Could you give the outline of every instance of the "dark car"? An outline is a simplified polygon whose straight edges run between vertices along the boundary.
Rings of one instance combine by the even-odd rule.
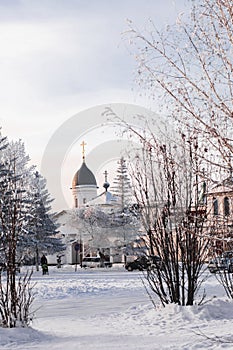
[[[129,262],[128,261],[125,265],[125,268],[129,271],[138,270],[143,271],[141,270],[145,270],[149,267],[150,263],[147,257],[145,256],[140,256],[142,257],[138,257],[136,260]]]
[[[162,261],[160,257],[158,256],[140,256],[135,260],[131,262],[127,262],[125,265],[125,267],[128,271],[139,270],[139,271],[151,269],[156,268],[161,268],[162,266]]]
[[[221,271],[227,271],[232,274],[233,270],[233,253],[226,251],[228,252],[224,252],[221,256],[218,256],[214,258],[209,262],[208,266],[209,270],[211,273],[215,273]]]
[[[151,269],[156,268],[163,269],[164,265],[162,260],[160,256],[156,255],[151,255],[150,257],[149,255],[150,267]]]

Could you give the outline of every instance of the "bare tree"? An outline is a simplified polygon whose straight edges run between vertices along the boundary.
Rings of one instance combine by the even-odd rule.
[[[160,32],[151,20],[147,31],[138,31],[133,23],[129,21],[129,30],[127,34],[135,48],[138,65],[137,70],[137,80],[141,87],[147,89],[160,104],[160,110],[171,116],[180,130],[186,134],[192,129],[200,138],[202,146],[195,151],[199,160],[204,159],[208,161],[212,168],[208,175],[213,180],[222,178],[224,172],[232,172],[233,134],[233,91],[232,87],[233,75],[233,60],[232,56],[233,42],[233,2],[228,0],[194,0],[191,4],[191,14],[182,15],[178,18],[176,24],[165,28]],[[208,228],[211,238],[220,242],[232,240],[232,230],[228,224],[221,228],[213,219]],[[232,276],[229,272],[223,271],[218,276],[228,295],[232,298]]]
[[[142,88],[148,88],[149,94],[153,94],[158,103],[162,101],[160,105],[162,111],[167,113],[180,123],[183,129],[194,129],[202,136],[206,146],[210,151],[205,156],[210,161],[227,169],[232,168],[231,157],[233,150],[232,136],[233,130],[233,91],[232,87],[233,75],[233,60],[232,56],[233,40],[233,5],[231,0],[197,0],[192,2],[192,9],[190,15],[178,18],[177,23],[161,31],[156,29],[155,24],[151,20],[148,31],[138,31],[132,22],[129,23],[129,31],[127,32],[131,42],[136,45],[136,57],[138,64],[138,81]],[[203,153],[198,155],[202,157]]]
[[[152,134],[149,142],[142,136],[142,151],[137,156],[135,160],[131,160],[131,164],[134,193],[140,210],[142,222],[146,233],[145,239],[150,255],[160,255],[161,261],[153,265],[147,271],[146,277],[151,290],[158,296],[163,305],[170,303],[177,303],[183,305],[193,305],[200,286],[203,281],[203,266],[207,257],[209,244],[208,227],[206,220],[204,204],[200,197],[202,182],[201,164],[198,156],[199,148],[198,140],[195,136],[186,138],[182,135],[179,146],[178,140],[172,144],[161,144]]]

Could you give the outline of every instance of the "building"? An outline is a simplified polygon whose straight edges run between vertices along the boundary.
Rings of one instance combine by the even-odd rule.
[[[212,252],[220,254],[224,251],[229,250],[233,250],[233,178],[231,174],[229,177],[215,185],[206,193],[206,214],[211,230],[210,229],[211,234]]]
[[[117,199],[109,190],[110,185],[107,179],[107,171],[104,172],[105,180],[103,184],[103,189],[99,195],[97,192],[98,188],[95,176],[86,164],[85,153],[85,144],[83,141],[82,146],[82,163],[80,167],[74,175],[72,182],[73,209],[64,210],[57,214],[57,220],[60,225],[59,229],[64,238],[67,249],[63,258],[63,262],[72,264],[77,263],[81,263],[83,257],[88,255],[95,256],[101,253],[105,254],[113,263],[124,262],[127,249],[132,251],[132,248],[138,238],[138,224],[137,220],[126,213],[122,213],[120,202]]]
[[[85,160],[85,144],[83,141],[82,145],[83,149],[82,155],[83,154],[82,158],[83,160],[82,164],[80,168],[75,174],[73,178],[72,185],[72,193],[74,201],[74,207],[77,208],[81,207],[81,206],[85,205],[92,200],[97,197],[97,183],[94,175],[91,171],[87,166]]]

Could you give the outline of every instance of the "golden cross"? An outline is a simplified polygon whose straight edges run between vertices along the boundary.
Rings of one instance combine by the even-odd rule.
[[[79,145],[82,146],[82,157],[84,161],[85,158],[85,146],[87,145],[84,141]]]

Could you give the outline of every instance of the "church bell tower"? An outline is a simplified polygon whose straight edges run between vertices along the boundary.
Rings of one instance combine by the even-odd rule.
[[[85,160],[85,149],[86,143],[83,141],[81,145],[82,147],[82,164],[80,168],[75,174],[72,181],[72,193],[74,201],[74,207],[77,208],[83,206],[91,200],[97,196],[97,185],[96,180],[94,175],[91,171],[87,166]]]

